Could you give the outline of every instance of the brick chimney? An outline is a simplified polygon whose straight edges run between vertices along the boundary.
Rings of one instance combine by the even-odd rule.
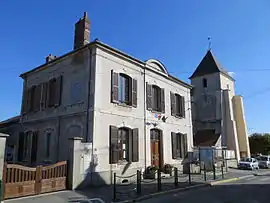
[[[46,63],[47,63],[57,58],[58,57],[51,55],[53,54],[49,54],[46,58]]]
[[[74,45],[74,50],[79,48],[89,43],[90,41],[90,22],[87,15],[87,12],[84,12],[84,16],[75,24],[75,28]]]

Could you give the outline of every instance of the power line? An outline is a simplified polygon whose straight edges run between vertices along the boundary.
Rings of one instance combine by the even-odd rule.
[[[254,92],[254,93],[244,97],[246,99],[244,100],[252,98],[259,95],[263,94],[269,91],[270,91],[270,87],[269,87],[265,89],[260,91]]]

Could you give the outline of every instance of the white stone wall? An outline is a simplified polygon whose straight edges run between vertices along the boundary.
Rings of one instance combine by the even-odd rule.
[[[98,164],[95,169],[102,177],[102,179],[108,181],[110,178],[109,172],[115,171],[121,174],[126,166],[118,164],[109,164],[109,126],[112,125],[119,127],[139,128],[139,162],[133,163],[129,166],[127,173],[134,173],[136,169],[140,169],[150,165],[151,161],[150,142],[150,129],[155,128],[151,124],[146,126],[146,135],[144,132],[144,115],[146,112],[146,122],[153,123],[157,123],[156,128],[163,130],[163,150],[164,163],[179,164],[181,161],[172,160],[171,139],[171,132],[176,132],[187,133],[188,139],[188,150],[191,150],[193,146],[190,98],[190,89],[168,79],[149,70],[146,70],[145,81],[151,84],[155,84],[165,89],[165,112],[164,116],[168,117],[165,123],[155,118],[155,114],[149,111],[145,111],[145,104],[146,100],[145,96],[144,73],[144,64],[123,58],[103,49],[97,49],[96,62],[95,97],[93,137],[93,148],[97,150]],[[137,108],[120,106],[116,104],[111,103],[111,70],[120,73],[124,73],[137,80]],[[186,118],[182,119],[175,118],[171,116],[170,97],[170,90],[185,97]]]

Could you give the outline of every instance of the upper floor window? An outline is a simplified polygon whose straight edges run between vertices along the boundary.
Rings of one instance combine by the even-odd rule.
[[[188,149],[187,151],[188,146],[187,141],[187,136],[186,134],[176,133],[172,132],[171,134],[171,138],[172,154],[172,158],[175,159],[182,159],[186,156]]]
[[[111,74],[111,102],[121,104],[125,104],[130,106],[137,107],[137,80],[135,79],[133,79],[129,76],[125,74],[121,73],[120,74],[115,72],[114,73],[112,69]]]
[[[171,100],[171,115],[179,117],[183,117],[184,119],[185,115],[185,98],[182,96],[178,94],[176,94],[171,92],[170,94]]]
[[[23,113],[42,110],[49,107],[55,107],[59,106],[61,102],[62,84],[62,76],[58,76],[60,77],[53,79],[48,82],[43,83],[41,84],[35,85],[31,87],[24,92],[23,99],[22,109]]]
[[[110,164],[125,162],[138,162],[139,160],[139,148],[138,129],[131,129],[123,127],[122,128],[118,128],[114,126],[110,126]]]
[[[205,78],[203,78],[203,87],[206,88],[208,86],[207,81],[207,79]]]
[[[164,89],[159,87],[155,85],[151,85],[147,83],[146,87],[147,101],[146,100],[147,105],[147,109],[150,110],[151,110],[164,113],[165,111],[165,100]]]

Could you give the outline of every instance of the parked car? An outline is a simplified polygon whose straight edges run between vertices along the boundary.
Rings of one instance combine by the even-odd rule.
[[[261,168],[270,168],[270,156],[264,155],[260,156],[258,159],[260,169]]]
[[[251,169],[249,170],[259,169],[259,161],[258,163],[257,159],[253,158],[241,158],[241,159],[238,164],[238,168],[241,169]]]

